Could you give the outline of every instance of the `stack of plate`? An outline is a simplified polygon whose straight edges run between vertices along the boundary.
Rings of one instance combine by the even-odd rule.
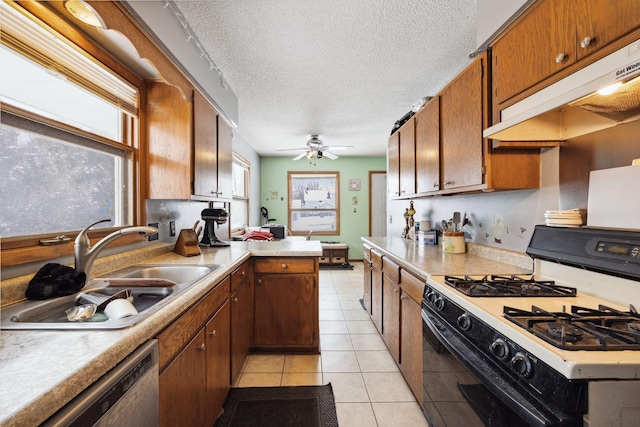
[[[549,210],[545,211],[544,215],[545,219],[545,223],[547,226],[566,227],[580,227],[583,223],[582,218],[580,210],[576,209],[560,211]]]

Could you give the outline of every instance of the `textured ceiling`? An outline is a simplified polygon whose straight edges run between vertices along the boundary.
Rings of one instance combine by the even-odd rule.
[[[296,155],[274,150],[303,147],[311,134],[319,134],[326,146],[353,145],[353,150],[338,153],[342,156],[385,155],[389,135],[394,123],[406,113],[423,97],[435,94],[454,76],[469,63],[468,54],[475,49],[476,0],[215,0],[207,1],[177,0],[175,3],[208,54],[238,97],[239,113],[237,132],[262,156]]]

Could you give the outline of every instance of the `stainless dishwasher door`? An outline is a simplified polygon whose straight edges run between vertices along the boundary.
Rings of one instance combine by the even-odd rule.
[[[46,426],[101,426],[136,427],[145,426],[154,427],[159,425],[159,380],[157,340],[150,340],[141,346],[119,364],[41,425]]]

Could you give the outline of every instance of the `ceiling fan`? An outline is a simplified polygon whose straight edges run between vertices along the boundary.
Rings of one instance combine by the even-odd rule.
[[[310,139],[306,142],[306,147],[303,148],[283,149],[276,151],[294,151],[303,150],[305,151],[292,159],[295,161],[305,157],[310,160],[314,158],[320,159],[324,157],[334,160],[340,157],[330,151],[338,151],[342,150],[353,149],[353,146],[325,146],[319,136],[320,135],[310,135]]]

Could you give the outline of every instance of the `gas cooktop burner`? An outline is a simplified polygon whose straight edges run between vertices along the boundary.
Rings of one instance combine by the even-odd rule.
[[[576,295],[576,289],[571,287],[556,285],[554,281],[542,281],[536,280],[531,276],[524,276],[512,275],[508,276],[494,275],[489,275],[479,279],[470,277],[465,275],[461,277],[457,276],[445,276],[445,283],[466,295],[473,297],[502,297],[535,296],[543,297],[552,296],[567,297]]]
[[[529,311],[504,306],[504,312],[505,318],[555,346],[567,350],[640,350],[640,316],[631,304],[629,312],[623,312],[600,304],[597,310],[578,306],[571,306],[571,312],[549,312],[535,306]]]

